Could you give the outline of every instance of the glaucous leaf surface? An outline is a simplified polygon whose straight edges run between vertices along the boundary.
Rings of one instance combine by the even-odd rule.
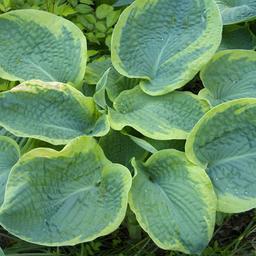
[[[121,93],[114,102],[114,109],[109,109],[109,118],[111,126],[114,130],[120,130],[127,126],[129,126],[135,129],[144,135],[151,138],[160,140],[179,139],[184,139],[199,119],[209,110],[209,106],[207,102],[198,98],[197,95],[187,92],[174,92],[160,96],[151,96],[144,93],[139,87],[135,87],[134,89],[128,90]]]
[[[221,45],[220,44],[219,50],[234,49],[240,49],[251,50],[255,49],[256,45],[256,38],[254,34],[250,31],[249,26],[245,25],[243,26],[235,25],[231,25],[229,26],[225,26],[223,30]]]
[[[128,198],[128,194],[131,184],[131,176],[127,168],[121,165],[111,163],[104,155],[103,151],[93,138],[83,136],[74,140],[59,152],[52,149],[41,148],[35,149],[22,156],[19,161],[12,170],[8,180],[5,200],[0,212],[0,222],[3,227],[11,233],[23,240],[38,244],[51,246],[72,245],[91,240],[110,233],[117,229],[125,215]]]
[[[0,93],[0,125],[17,136],[26,137],[30,137],[42,140],[54,144],[66,144],[71,140],[81,135],[98,136],[105,135],[109,129],[109,125],[106,116],[99,113],[92,98],[86,97],[80,92],[70,85],[54,82],[44,82],[36,80],[25,82],[6,92]]]
[[[198,94],[202,97],[208,99],[213,106],[229,100],[240,98],[252,97],[256,97],[256,52],[248,50],[225,50],[217,53],[213,58],[202,70],[200,74],[201,79],[206,89],[204,89]]]
[[[213,0],[182,0],[178,1],[160,0],[136,0],[122,13],[116,26],[113,33],[111,50],[112,62],[116,70],[123,75],[132,78],[139,78],[143,79],[140,84],[142,89],[147,93],[151,95],[162,95],[181,87],[191,80],[201,68],[212,56],[218,48],[221,40],[222,26],[221,19],[217,5]]]
[[[210,180],[202,168],[194,165],[187,160],[184,153],[174,150],[162,150],[152,155],[145,163],[132,161],[137,174],[133,179],[132,187],[129,197],[129,204],[137,219],[142,228],[146,231],[156,244],[161,248],[169,250],[176,250],[187,253],[200,253],[207,245],[212,235],[215,222],[216,198]]]
[[[99,143],[108,159],[115,163],[119,163],[129,168],[131,167],[130,163],[131,159],[135,157],[137,159],[142,159],[146,156],[146,152],[140,147],[128,136],[116,131],[111,130],[106,136],[100,138]]]
[[[215,0],[217,3],[221,12],[223,23],[225,25],[239,23],[251,20],[256,19],[256,1],[254,0]]]
[[[79,86],[83,79],[86,65],[86,54],[87,48],[86,43],[86,39],[81,31],[72,23],[62,18],[47,12],[36,10],[20,10],[10,12],[0,15],[0,77],[13,81],[21,81],[35,79],[46,81],[56,81],[65,83],[69,82]]]
[[[211,110],[199,121],[190,134],[187,140],[186,147],[186,154],[190,161],[206,168],[207,172],[211,179],[215,189],[218,199],[218,210],[223,212],[232,213],[246,211],[256,207],[256,171],[255,167],[256,163],[256,99],[239,99],[224,103],[215,107]]]
[[[4,136],[0,136],[0,208],[2,204],[4,199],[5,189],[7,180],[12,167],[13,167],[18,160],[20,155],[20,152],[19,147],[16,142],[12,139],[8,137]]]

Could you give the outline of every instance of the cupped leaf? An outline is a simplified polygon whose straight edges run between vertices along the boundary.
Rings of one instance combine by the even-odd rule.
[[[163,150],[154,154],[144,163],[132,161],[137,174],[133,180],[132,187],[129,198],[129,203],[132,210],[136,215],[138,221],[141,226],[159,247],[164,249],[181,251],[187,253],[199,253],[206,247],[212,235],[215,223],[216,199],[210,180],[203,169],[190,163],[186,158],[184,153],[173,150]]]
[[[238,99],[221,104],[211,110],[199,121],[190,134],[187,140],[186,147],[186,154],[190,161],[196,164],[206,167],[207,172],[211,179],[218,197],[218,210],[223,212],[232,213],[245,211],[256,207],[256,171],[255,167],[256,163],[256,99]]]
[[[49,149],[40,148],[33,150],[21,157],[19,161],[13,168],[9,177],[7,185],[5,200],[0,212],[0,222],[3,227],[11,233],[23,240],[38,244],[51,246],[72,245],[83,242],[92,240],[96,238],[107,234],[115,230],[119,226],[125,215],[128,198],[128,194],[131,184],[131,176],[127,168],[121,165],[111,163],[104,155],[103,151],[93,138],[85,137],[81,137],[74,140],[69,144],[60,152]]]
[[[106,136],[100,138],[99,143],[108,159],[115,163],[119,163],[129,168],[131,167],[130,162],[132,158],[136,157],[136,159],[142,159],[146,156],[146,152],[140,147],[127,135],[122,134],[122,133],[111,130]]]
[[[216,0],[217,3],[221,12],[223,23],[225,25],[238,23],[256,19],[256,1],[254,0]]]
[[[121,93],[114,102],[114,109],[110,109],[109,116],[111,127],[116,130],[120,130],[126,126],[132,127],[144,135],[151,138],[160,140],[179,139],[184,139],[196,123],[204,114],[209,108],[208,104],[204,100],[200,100],[197,96],[187,92],[173,92],[166,95],[158,96],[151,96],[144,93],[139,87],[135,87],[134,89],[128,90]]]
[[[58,16],[46,12],[35,10],[19,10],[6,13],[0,16],[0,77],[13,81],[21,81],[35,79],[46,81],[56,81],[65,83],[70,82],[78,86],[83,79],[86,65],[86,50],[87,52],[86,40],[82,32],[72,23]]]
[[[250,30],[248,25],[241,26],[239,25],[232,25],[230,26],[225,26],[223,30],[221,45],[220,44],[219,50],[234,49],[240,49],[251,50],[255,49],[256,45],[256,38],[254,34]]]
[[[169,0],[136,0],[122,13],[113,33],[112,40],[112,63],[118,72],[127,77],[144,79],[140,84],[142,89],[147,93],[151,95],[160,95],[174,90],[183,86],[194,77],[204,64],[206,64],[218,48],[221,40],[222,26],[221,18],[216,3],[212,0],[183,0],[170,2]]]
[[[81,135],[98,136],[105,135],[109,129],[109,125],[106,116],[100,114],[97,110],[92,98],[86,97],[80,92],[71,86],[66,84],[51,82],[46,83],[36,80],[32,80],[21,84],[9,91],[0,94],[0,124],[5,128],[17,136],[26,137],[30,137],[42,140],[54,144],[66,144],[71,140]]]
[[[213,106],[229,100],[240,98],[252,97],[256,97],[256,52],[248,50],[225,50],[217,53],[213,58],[202,70],[200,74],[201,79],[203,83],[206,88],[201,91],[199,95],[204,98],[208,99]]]
[[[6,183],[11,169],[19,159],[20,153],[19,147],[16,142],[12,139],[8,137],[4,136],[0,136],[0,207],[2,204],[4,199]]]

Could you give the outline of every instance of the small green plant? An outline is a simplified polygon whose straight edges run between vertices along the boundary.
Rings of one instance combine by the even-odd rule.
[[[135,240],[141,235],[136,222],[150,237],[158,247],[188,254],[199,254],[204,250],[213,236],[217,212],[228,213],[240,213],[256,207],[256,153],[256,107],[255,90],[256,58],[254,50],[235,50],[227,39],[226,32],[234,31],[243,37],[251,38],[250,49],[254,48],[254,37],[250,24],[233,25],[239,22],[247,22],[255,19],[253,2],[248,1],[249,14],[233,2],[233,7],[223,9],[224,1],[205,0],[184,0],[171,3],[167,0],[136,0],[130,5],[130,1],[117,1],[115,5],[85,0],[81,1],[57,2],[20,2],[22,8],[41,6],[45,11],[32,9],[12,10],[13,2],[5,1],[1,4],[0,27],[0,77],[8,82],[3,81],[0,97],[0,224],[9,233],[27,242],[49,246],[67,246],[95,240],[116,230],[127,216],[126,224],[130,234]],[[197,95],[186,89],[198,73],[204,87]],[[111,57],[107,54],[87,63],[89,57],[98,54],[98,49],[89,47],[106,44],[111,51]],[[115,7],[129,5],[120,16],[121,10]],[[68,17],[71,22],[55,14]],[[99,250],[96,244],[92,251]],[[222,25],[233,24],[229,28]]]

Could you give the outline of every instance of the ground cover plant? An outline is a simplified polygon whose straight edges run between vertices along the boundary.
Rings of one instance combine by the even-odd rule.
[[[101,255],[93,241],[100,237],[117,232],[121,224],[135,240],[141,238],[141,229],[150,237],[144,248],[151,242],[162,249],[176,253],[212,255],[216,252],[205,249],[215,234],[214,229],[227,216],[248,211],[256,208],[256,102],[255,95],[256,55],[255,51],[256,11],[255,1],[244,1],[185,0],[179,1],[161,0],[109,1],[83,1],[3,1],[0,5],[0,66],[0,109],[0,225],[12,238],[40,246],[56,247],[77,245],[92,241],[91,255]],[[243,237],[250,237],[256,228],[250,211],[249,228],[244,230]],[[238,249],[239,243],[231,243],[229,249],[220,255],[230,255],[230,248]],[[80,255],[87,255],[83,249]],[[79,255],[73,252],[66,255]]]

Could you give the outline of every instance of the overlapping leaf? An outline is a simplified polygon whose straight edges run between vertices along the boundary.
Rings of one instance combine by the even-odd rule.
[[[224,25],[233,24],[247,21],[256,19],[256,4],[255,0],[216,0],[221,12]]]
[[[0,16],[0,77],[13,81],[21,81],[35,79],[46,81],[56,81],[65,83],[70,82],[79,87],[84,75],[86,63],[86,40],[82,32],[72,23],[60,17],[46,12],[35,10],[19,10],[6,13]]]
[[[105,72],[109,69],[111,70],[109,70],[105,85],[105,89],[110,100],[114,102],[115,99],[122,91],[134,88],[135,86],[139,84],[139,79],[130,79],[126,77],[119,74],[112,66],[110,58],[107,58],[107,59],[99,61],[95,61],[91,63],[89,63],[87,69],[86,68],[85,81],[89,84],[97,84],[103,77]]]
[[[120,130],[126,126],[130,126],[146,136],[155,139],[163,140],[178,139],[184,139],[188,134],[198,120],[208,111],[209,107],[206,101],[200,100],[197,96],[187,92],[173,92],[166,95],[158,96],[152,96],[145,94],[138,86],[136,88],[122,92],[117,98],[114,103],[114,109],[110,109],[109,116],[111,127],[116,130]]]
[[[159,95],[167,93],[185,85],[189,81],[193,78],[200,69],[212,56],[219,46],[221,39],[222,24],[221,19],[217,5],[213,0],[201,0],[203,1],[189,0],[172,1],[166,0],[136,0],[123,12],[113,32],[111,53],[112,55],[112,62],[117,71],[123,75],[132,78],[139,78],[144,79],[140,84],[142,89],[147,93],[151,95]]]
[[[132,187],[129,198],[129,205],[136,215],[138,222],[160,248],[171,250],[176,250],[188,253],[200,253],[208,243],[212,235],[215,222],[216,198],[210,181],[204,170],[190,163],[185,157],[184,153],[173,150],[163,150],[154,154],[144,163],[134,161],[133,165],[137,173],[133,181]]]
[[[209,111],[198,123],[193,129],[187,140],[186,149],[186,154],[190,161],[207,168],[207,172],[211,179],[218,197],[218,210],[225,212],[242,212],[256,207],[256,171],[255,167],[256,161],[256,99],[238,99],[221,104]]]
[[[81,93],[70,85],[52,82],[47,83],[35,80],[31,81],[25,82],[9,91],[5,92],[0,95],[0,124],[8,130],[17,136],[26,137],[30,137],[46,141],[53,144],[66,144],[71,140],[78,136],[84,135],[95,136],[101,136],[106,134],[109,129],[108,121],[105,115],[101,115],[97,110],[92,98],[86,97]]]
[[[129,136],[125,135],[122,134],[122,133],[111,130],[107,135],[99,139],[99,144],[102,148],[105,154],[111,161],[115,163],[119,163],[125,166],[130,168],[130,163],[131,159],[135,157],[137,159],[142,159],[146,156],[146,152],[134,142],[133,141]]]
[[[223,30],[221,45],[220,44],[219,50],[234,49],[240,49],[251,50],[255,49],[256,45],[256,38],[247,25],[243,26],[237,25],[232,25],[230,26],[225,26]]]
[[[204,68],[201,72],[200,76],[206,89],[200,91],[200,96],[208,99],[213,106],[225,101],[239,98],[252,97],[256,97],[256,55],[255,51],[243,50],[228,50],[217,53],[213,58]]]
[[[114,164],[107,160],[103,152],[94,139],[86,137],[81,137],[74,140],[59,152],[52,149],[46,149],[40,148],[33,150],[21,157],[19,161],[12,170],[8,180],[4,204],[3,205],[0,212],[0,222],[8,231],[24,240],[34,243],[52,246],[71,245],[92,240],[96,238],[107,234],[115,230],[119,226],[125,215],[127,204],[128,194],[131,184],[131,177],[128,169],[118,164]]]

